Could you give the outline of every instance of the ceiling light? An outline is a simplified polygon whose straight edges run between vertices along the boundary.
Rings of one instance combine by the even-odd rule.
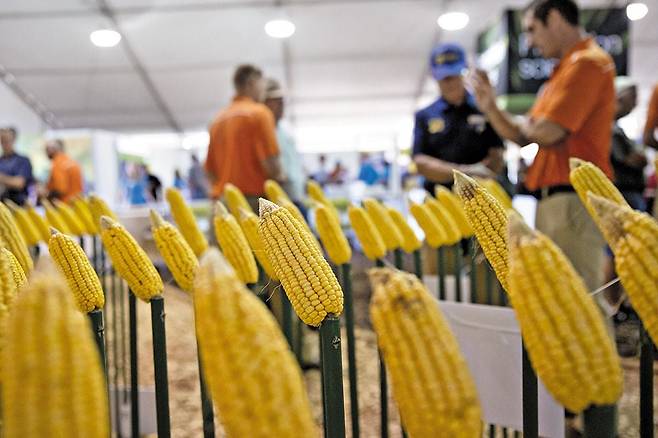
[[[626,6],[626,13],[628,18],[633,21],[639,20],[645,17],[648,12],[648,8],[646,4],[642,3],[632,3]]]
[[[286,19],[275,19],[268,21],[265,25],[265,31],[267,35],[273,38],[288,38],[294,34],[296,28],[294,24],[290,21]]]
[[[462,29],[466,27],[469,21],[469,17],[466,13],[460,12],[448,12],[441,15],[437,20],[437,24],[444,30],[449,31],[453,31]]]
[[[98,47],[114,47],[120,42],[121,38],[121,34],[114,30],[108,29],[102,29],[94,31],[90,34],[90,39],[93,44]]]

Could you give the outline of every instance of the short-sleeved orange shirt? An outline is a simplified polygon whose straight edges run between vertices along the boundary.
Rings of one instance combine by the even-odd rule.
[[[264,105],[256,102],[248,97],[240,96],[233,99],[229,107],[220,112],[210,126],[209,130],[210,138],[205,167],[206,171],[213,174],[215,179],[210,192],[212,198],[216,199],[221,197],[225,184],[230,183],[234,184],[246,195],[259,196],[264,193],[263,186],[267,177],[262,161],[269,157],[279,155],[279,150],[276,138],[274,117],[269,109]]]
[[[50,176],[48,181],[47,188],[50,192],[55,192],[61,201],[68,202],[73,198],[83,192],[83,179],[80,165],[68,156],[62,152],[58,152],[52,159],[52,166]]]
[[[649,103],[647,117],[644,130],[644,138],[650,137],[656,135],[654,130],[658,129],[658,85],[656,85],[654,89]]]
[[[615,66],[611,57],[589,37],[576,44],[557,64],[550,78],[544,85],[529,115],[534,120],[544,118],[560,125],[570,133],[560,144],[541,147],[527,174],[526,183],[528,189],[533,190],[546,187],[569,184],[569,157],[576,157],[593,163],[602,169],[611,178],[613,174],[610,162],[611,135],[615,106],[614,80],[615,74]]]

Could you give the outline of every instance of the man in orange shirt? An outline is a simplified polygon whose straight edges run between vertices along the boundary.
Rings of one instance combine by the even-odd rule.
[[[592,162],[612,178],[610,159],[611,137],[615,107],[614,79],[616,70],[612,58],[579,28],[579,7],[571,0],[534,0],[526,10],[523,22],[530,46],[537,48],[545,58],[560,59],[549,80],[545,83],[525,121],[519,122],[497,107],[494,92],[484,72],[477,72],[473,79],[476,97],[480,107],[499,135],[522,146],[532,143],[539,144],[539,151],[527,174],[526,183],[528,189],[538,192],[538,201],[535,227],[550,237],[566,254],[591,290],[601,286],[603,280],[604,242],[602,237],[569,182],[569,157],[576,157]]]
[[[658,85],[656,85],[654,89],[649,103],[647,117],[644,130],[643,140],[644,144],[658,150],[658,138],[656,132],[658,128]]]
[[[83,179],[80,165],[64,153],[64,145],[62,140],[56,139],[47,142],[45,147],[47,156],[51,160],[52,164],[50,175],[46,188],[48,192],[47,197],[50,199],[57,199],[68,202],[76,196],[82,194],[83,190]]]
[[[226,183],[232,183],[244,193],[253,208],[257,211],[257,199],[264,194],[263,186],[267,178],[281,181],[283,177],[279,160],[279,149],[276,138],[274,117],[269,109],[262,103],[265,92],[265,82],[261,71],[252,65],[242,65],[236,69],[233,79],[236,95],[230,105],[219,113],[209,128],[210,139],[205,166],[211,185],[210,196],[213,200],[221,198]]]

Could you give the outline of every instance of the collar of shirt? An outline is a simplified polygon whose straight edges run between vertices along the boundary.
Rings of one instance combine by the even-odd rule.
[[[566,60],[568,60],[575,52],[583,50],[588,48],[594,41],[592,37],[586,37],[571,47],[567,53],[563,56],[555,66],[551,74],[551,78],[555,75],[562,65],[564,65]]]
[[[459,105],[454,105],[446,101],[443,97],[439,97],[437,101],[437,109],[442,112],[446,112],[465,107],[472,109],[477,109],[477,105],[474,98],[472,94],[466,92],[465,98],[463,102]]]
[[[251,97],[242,95],[237,95],[233,97],[233,102],[255,102]]]

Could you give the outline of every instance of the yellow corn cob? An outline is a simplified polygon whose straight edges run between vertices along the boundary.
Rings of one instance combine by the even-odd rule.
[[[219,416],[228,436],[261,438],[270,437],[292,438],[297,437],[318,437],[300,368],[271,313],[255,295],[246,289],[231,267],[216,249],[212,248],[201,259],[199,270],[194,282],[194,301],[196,328],[204,374]],[[258,415],[254,416],[253,409],[257,407]]]
[[[447,234],[443,227],[425,204],[418,204],[410,201],[410,212],[425,234],[425,239],[429,246],[433,248],[437,248],[446,244],[447,242]]]
[[[318,204],[315,209],[315,216],[316,226],[318,233],[330,260],[337,265],[341,265],[347,263],[351,260],[352,254],[351,248],[344,234],[340,224],[336,219],[335,215],[324,205]]]
[[[199,228],[193,213],[189,206],[185,201],[180,191],[175,188],[167,188],[165,195],[170,207],[172,217],[185,239],[193,250],[198,258],[208,247],[207,239]]]
[[[348,208],[348,215],[351,226],[356,235],[367,258],[371,260],[375,260],[383,258],[386,254],[386,246],[382,237],[374,224],[373,220],[364,208],[351,204]]]
[[[16,223],[27,245],[32,246],[37,245],[40,239],[39,231],[37,229],[26,210],[20,207],[11,200],[8,199],[3,202],[10,208]]]
[[[3,437],[10,438],[76,437],[105,438],[109,436],[109,414],[105,380],[99,354],[86,317],[75,309],[70,292],[60,274],[51,266],[45,270],[41,267],[34,273],[29,282],[18,297],[8,320],[6,342],[0,363],[2,367]]]
[[[68,228],[75,236],[80,236],[86,233],[84,222],[83,224],[81,217],[80,219],[75,212],[70,206],[63,202],[55,199],[54,204]]]
[[[468,238],[474,235],[473,230],[469,223],[460,199],[457,195],[442,185],[435,185],[435,197],[445,208],[459,227],[460,232],[464,238]]]
[[[332,270],[308,232],[288,211],[264,199],[259,199],[260,219],[259,232],[262,237],[269,258],[297,315],[308,325],[319,326],[328,314],[340,315],[343,308],[343,295],[342,290]]]
[[[72,207],[75,213],[82,223],[86,234],[90,235],[94,235],[98,233],[98,228],[94,220],[93,215],[87,203],[83,198],[78,197],[73,200]]]
[[[362,203],[366,211],[372,220],[383,239],[387,251],[391,251],[400,247],[402,242],[402,237],[400,232],[397,228],[395,224],[391,219],[386,210],[385,206],[375,199],[371,198],[365,198]]]
[[[229,214],[227,210],[222,203],[218,201],[215,205],[214,227],[216,239],[224,255],[235,269],[240,279],[245,283],[256,283],[258,280],[258,268],[248,242],[235,217]]]
[[[654,343],[658,343],[658,222],[649,215],[589,193],[589,202],[595,213],[595,217],[615,256],[615,268],[634,308],[640,317],[646,329]]]
[[[68,224],[62,216],[60,211],[56,210],[54,206],[48,201],[42,199],[42,204],[44,208],[45,214],[46,219],[50,227],[58,230],[63,233],[67,234],[74,235],[74,231],[69,228]]]
[[[128,284],[133,293],[143,301],[149,302],[152,297],[162,294],[163,284],[160,276],[146,253],[138,244],[133,237],[122,225],[108,217],[101,215],[100,224],[102,241],[116,271]]]
[[[258,231],[259,222],[259,218],[252,210],[240,209],[240,225],[245,236],[257,260],[269,278],[276,281],[278,278],[268,257],[264,245],[263,241]]]
[[[334,204],[326,196],[321,186],[317,182],[312,180],[308,180],[306,184],[307,193],[311,199],[319,203],[324,205],[329,208],[332,213],[339,219],[339,214]]]
[[[462,200],[468,220],[485,255],[495,272],[503,288],[507,291],[508,258],[507,235],[507,226],[508,220],[506,210],[500,202],[475,180],[458,171],[454,171],[455,185],[458,194]]]
[[[287,194],[277,181],[271,179],[267,179],[264,184],[264,189],[266,196],[269,200],[278,204],[280,200],[285,200],[289,202],[292,202]]]
[[[7,320],[16,297],[19,286],[16,281],[16,273],[14,264],[12,259],[13,255],[10,251],[3,247],[0,252],[0,353],[5,342],[6,324]],[[1,375],[0,382],[2,381]]]
[[[279,198],[279,200],[276,204],[284,208],[290,212],[293,216],[305,229],[309,234],[316,246],[321,250],[320,244],[315,236],[312,232],[304,216],[296,205],[292,202],[283,198]]]
[[[178,229],[168,222],[164,220],[156,211],[150,209],[150,217],[152,229],[152,233],[158,250],[172,274],[174,279],[183,291],[191,292],[195,273],[198,266],[198,261],[194,253]]]
[[[418,238],[416,234],[404,217],[401,212],[389,206],[386,209],[391,219],[396,226],[402,237],[401,247],[406,252],[411,253],[417,250],[422,246],[422,242]]]
[[[8,259],[9,261],[9,265],[14,282],[17,290],[21,288],[25,284],[27,280],[25,273],[22,268],[20,264],[12,252],[7,249],[3,247],[1,250]]]
[[[620,363],[611,339],[608,335],[600,312],[582,280],[561,250],[546,236],[529,228],[518,214],[512,214],[509,220],[509,296],[520,326],[525,345],[534,368],[538,376],[555,399],[571,411],[578,413],[592,404],[614,404],[622,393],[622,377]]]
[[[431,212],[446,232],[446,244],[453,245],[459,242],[462,237],[459,227],[445,207],[437,200],[428,194],[425,199],[425,203]]]
[[[494,179],[488,178],[481,180],[481,185],[500,202],[504,209],[507,210],[513,209],[512,200],[502,186]]]
[[[105,302],[104,294],[98,277],[90,263],[83,249],[76,243],[74,239],[53,229],[51,237],[49,241],[49,251],[51,256],[62,272],[74,297],[76,304],[81,311],[87,313],[97,309],[102,309]]]
[[[108,217],[115,221],[118,221],[116,214],[111,210],[105,201],[101,198],[93,194],[91,194],[87,199],[87,203],[90,211],[91,211],[94,223],[99,234],[100,232],[100,218],[104,216]]]
[[[40,241],[48,242],[50,235],[50,228],[47,220],[36,211],[33,206],[27,204],[26,210],[30,219],[36,228],[39,234]]]
[[[0,241],[3,242],[7,249],[11,251],[20,263],[25,273],[29,275],[33,267],[33,262],[28,250],[28,248],[9,209],[2,203],[0,203]]]
[[[608,199],[620,205],[629,206],[623,196],[601,169],[589,162],[576,158],[569,158],[569,164],[571,169],[569,178],[581,201],[593,218],[595,216],[594,212],[588,202],[588,193],[590,192],[601,197]]]
[[[224,196],[225,202],[231,214],[237,219],[239,216],[239,212],[241,208],[246,209],[253,212],[251,207],[244,195],[238,187],[228,182],[224,187]]]
[[[373,290],[370,307],[370,315],[386,368],[390,374],[393,392],[406,432],[412,437],[482,437],[481,412],[474,382],[456,339],[436,303],[420,280],[411,274],[386,268],[370,269],[370,280]]]

